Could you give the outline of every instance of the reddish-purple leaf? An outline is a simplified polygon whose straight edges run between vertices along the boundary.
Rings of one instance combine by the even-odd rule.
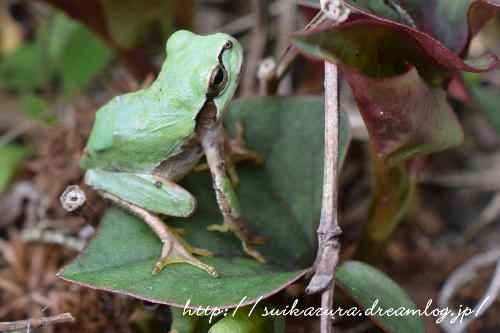
[[[406,71],[409,64],[415,66],[423,78],[430,83],[440,84],[444,78],[451,76],[452,72],[458,70],[474,72],[481,72],[490,70],[498,65],[498,59],[493,55],[487,55],[479,59],[465,61],[442,44],[428,35],[403,25],[372,17],[355,14],[346,22],[339,25],[294,34],[291,41],[300,51],[306,55],[319,60],[323,59],[344,64],[354,68],[369,76],[383,78],[400,74]]]
[[[428,0],[424,1],[418,0],[345,0],[352,11],[367,16],[402,24],[429,35],[442,43],[449,49],[457,54],[464,55],[471,37],[475,35],[486,23],[500,13],[500,4],[498,0]],[[310,1],[295,1],[299,5],[310,13],[320,8],[319,1]]]
[[[374,197],[359,254],[364,259],[372,259],[389,237],[402,217],[411,192],[412,167],[405,166],[404,162],[430,152],[434,152],[460,144],[463,138],[462,130],[446,98],[444,87],[452,76],[460,71],[479,72],[489,71],[498,65],[498,59],[493,55],[487,55],[479,59],[463,60],[460,55],[464,54],[471,36],[479,30],[486,21],[498,12],[499,5],[488,0],[430,0],[425,2],[412,0],[349,0],[349,4],[358,7],[345,23],[294,34],[291,41],[303,54],[314,59],[337,62],[352,89],[370,136],[375,184]]]
[[[427,85],[418,74],[416,68],[412,67],[402,74],[388,78],[380,79],[369,77],[345,65],[340,66],[350,84],[366,125],[374,144],[379,158],[384,158],[389,166],[394,166],[414,156],[437,151],[460,144],[463,139],[462,131],[459,123],[451,108],[447,102],[444,90],[437,86]]]

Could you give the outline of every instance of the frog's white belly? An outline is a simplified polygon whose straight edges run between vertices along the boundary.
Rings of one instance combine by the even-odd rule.
[[[175,182],[181,179],[191,171],[197,164],[204,153],[202,148],[198,140],[192,139],[188,144],[180,153],[171,156],[162,162],[152,173],[163,177]]]

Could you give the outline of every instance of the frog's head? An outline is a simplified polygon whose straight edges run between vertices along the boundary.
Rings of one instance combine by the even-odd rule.
[[[223,33],[218,33],[206,36],[200,36],[185,30],[181,30],[174,33],[167,42],[167,60],[162,71],[166,77],[175,77],[174,82],[177,90],[182,89],[184,97],[190,100],[184,102],[193,105],[193,101],[202,103],[192,110],[198,113],[206,100],[214,103],[217,109],[217,121],[223,119],[229,104],[238,86],[241,71],[243,54],[241,46],[235,38]]]

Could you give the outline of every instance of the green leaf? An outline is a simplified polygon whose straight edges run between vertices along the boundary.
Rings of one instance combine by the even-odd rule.
[[[284,333],[284,316],[266,316],[264,308],[260,305],[253,308],[252,306],[248,306],[233,310],[226,313],[223,318],[210,328],[209,333],[232,333],[236,332],[241,333]]]
[[[337,285],[365,310],[371,310],[371,317],[384,331],[397,333],[404,332],[410,332],[414,333],[425,332],[423,320],[420,315],[402,311],[412,310],[416,311],[419,310],[406,294],[397,284],[384,274],[373,267],[358,261],[348,261],[340,265],[336,274],[336,281]],[[381,315],[380,311],[387,310],[391,308],[396,312],[392,315]],[[377,308],[382,309],[377,312]]]
[[[48,110],[48,103],[42,98],[34,94],[28,93],[22,95],[22,102],[24,109],[25,113],[32,117],[37,117],[41,116],[44,112]]]
[[[484,113],[484,114],[500,135],[500,112],[499,108],[500,102],[500,95],[497,91],[493,89],[483,85],[472,77],[468,75],[464,76],[466,81],[465,83],[470,90],[474,99],[474,101]]]
[[[37,31],[34,41],[26,44],[0,61],[0,82],[8,87],[30,92],[47,84],[57,75],[61,76],[63,93],[67,98],[89,83],[109,61],[112,53],[108,46],[86,28],[62,14],[57,14],[50,23],[42,25]],[[27,102],[33,102],[32,98]]]
[[[171,307],[172,319],[172,324],[170,332],[183,333],[204,333],[208,331],[210,327],[209,321],[209,317],[184,314],[184,309],[173,307]]]
[[[198,199],[199,210],[190,219],[167,219],[169,225],[186,229],[190,233],[184,238],[192,245],[214,251],[216,257],[200,259],[216,268],[221,274],[220,278],[212,278],[203,271],[187,264],[169,265],[157,277],[150,272],[161,252],[160,241],[145,224],[135,217],[117,208],[109,209],[93,241],[75,260],[60,273],[64,279],[91,287],[122,293],[156,302],[182,306],[189,300],[190,306],[231,307],[237,305],[244,298],[242,305],[253,303],[261,296],[267,297],[277,292],[302,276],[314,260],[316,243],[316,231],[320,213],[322,181],[324,105],[322,99],[310,97],[269,97],[248,99],[235,104],[226,118],[230,133],[234,133],[235,123],[240,122],[244,127],[247,147],[264,155],[264,165],[238,164],[240,183],[237,192],[246,224],[253,234],[266,237],[269,245],[257,247],[270,263],[264,264],[245,256],[237,239],[231,234],[206,231],[208,225],[223,222],[217,206],[209,172],[190,174],[181,184]],[[348,139],[347,122],[343,115],[341,121],[341,151],[345,154]]]
[[[0,146],[0,194],[4,192],[8,185],[14,173],[16,168],[30,153],[30,149],[26,147],[12,144],[8,144],[6,145]]]
[[[47,82],[50,78],[52,74],[47,66],[43,66],[39,43],[32,43],[23,45],[15,51],[0,60],[0,82],[2,86],[22,90],[30,90],[39,87]]]
[[[78,89],[87,85],[91,80],[97,76],[102,69],[111,59],[112,53],[108,46],[96,36],[82,26],[78,25],[78,28],[73,31],[68,37],[57,58],[60,62],[59,72],[62,78],[64,95],[68,97],[75,93]]]

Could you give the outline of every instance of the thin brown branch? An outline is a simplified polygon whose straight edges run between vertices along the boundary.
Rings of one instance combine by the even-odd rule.
[[[277,92],[280,82],[291,67],[298,54],[296,50],[290,45],[289,45],[275,64],[274,61],[267,59],[268,63],[273,62],[272,66],[266,66],[269,68],[261,68],[259,75],[261,90],[261,95],[273,95]],[[300,31],[303,31],[314,28],[322,24],[326,19],[322,12],[320,12]],[[267,62],[263,64],[267,65]]]
[[[332,283],[331,287],[324,291],[322,295],[321,301],[321,305],[322,309],[330,309],[332,308],[334,292],[334,284]],[[320,328],[320,332],[323,333],[331,333],[333,332],[332,319],[329,315],[322,315],[321,317]]]
[[[338,225],[337,212],[338,189],[337,188],[338,181],[339,129],[338,74],[338,69],[336,65],[331,63],[325,62],[325,132],[324,165],[323,194],[321,215],[319,227],[317,231],[319,246],[317,257],[313,269],[315,273],[307,288],[307,293],[313,293],[322,292],[331,286],[334,280],[335,270],[339,259],[340,243],[338,237],[342,231]]]
[[[59,323],[74,322],[75,318],[71,314],[67,312],[53,316],[33,319],[24,320],[8,322],[0,322],[0,331],[13,331],[26,329],[31,328],[35,328],[43,326],[58,324]]]
[[[242,83],[242,92],[243,96],[254,95],[257,81],[257,69],[259,63],[265,54],[270,31],[269,0],[252,0],[252,10],[254,14],[254,24],[251,43],[246,61],[245,72]]]
[[[319,227],[317,231],[318,239],[318,251],[315,263],[312,270],[315,272],[306,290],[309,293],[322,292],[322,308],[328,311],[332,309],[336,270],[339,261],[340,249],[340,242],[339,237],[341,230],[338,224],[338,216],[337,212],[338,202],[338,191],[339,147],[339,97],[338,68],[336,64],[325,61],[325,134],[324,161],[323,192],[321,214]],[[342,0],[322,0],[321,5],[324,16],[338,23],[347,19],[349,12]],[[333,333],[331,318],[327,313],[321,316],[321,333]]]

